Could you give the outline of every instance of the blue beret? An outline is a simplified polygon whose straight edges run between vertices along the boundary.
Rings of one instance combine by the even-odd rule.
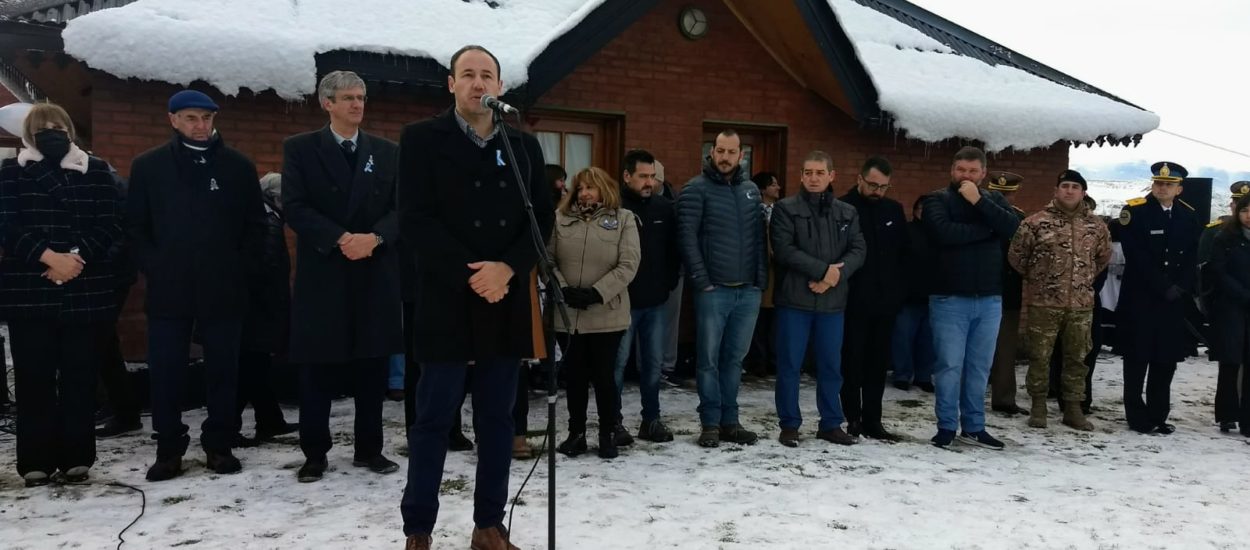
[[[171,96],[168,104],[169,112],[174,113],[189,108],[195,108],[207,110],[213,112],[217,112],[219,108],[210,97],[203,93],[195,90],[182,90]]]

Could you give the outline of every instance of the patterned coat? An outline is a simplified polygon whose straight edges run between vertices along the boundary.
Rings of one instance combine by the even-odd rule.
[[[1107,225],[1082,203],[1074,213],[1067,213],[1053,201],[1045,209],[1026,218],[1021,224],[1011,242],[1008,252],[1008,261],[1013,269],[1020,273],[1028,284],[1024,300],[1030,306],[1054,307],[1077,310],[1092,310],[1094,303],[1094,280],[1107,266],[1111,256],[1110,235]]]

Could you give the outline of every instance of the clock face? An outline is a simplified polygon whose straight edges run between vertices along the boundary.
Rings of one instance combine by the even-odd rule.
[[[688,7],[683,10],[679,17],[679,26],[683,35],[690,39],[699,39],[706,35],[708,28],[708,23],[706,14],[700,9],[692,7]]]

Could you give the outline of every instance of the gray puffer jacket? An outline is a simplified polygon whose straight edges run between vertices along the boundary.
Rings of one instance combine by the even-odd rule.
[[[785,198],[777,203],[771,216],[770,235],[777,272],[774,302],[777,307],[785,307],[817,313],[835,313],[844,310],[847,304],[849,279],[864,263],[867,252],[866,243],[860,228],[857,210],[851,205],[836,199],[829,189],[821,193],[810,193],[802,189],[798,195]],[[808,288],[808,283],[823,279],[829,265],[843,263],[840,280],[837,285],[821,294],[817,294]]]
[[[713,285],[749,285],[762,289],[767,285],[767,252],[765,244],[765,223],[758,187],[747,178],[740,166],[731,174],[728,180],[706,159],[702,173],[689,181],[682,189],[677,202],[678,236],[683,265],[687,275],[696,289],[703,289]]]

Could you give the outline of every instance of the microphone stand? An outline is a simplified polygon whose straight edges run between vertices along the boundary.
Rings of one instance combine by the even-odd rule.
[[[502,140],[507,158],[511,165],[529,221],[532,242],[538,258],[537,265],[539,277],[543,279],[549,298],[548,307],[554,306],[566,327],[571,326],[569,315],[562,291],[554,275],[552,260],[547,253],[545,242],[537,223],[529,191],[530,187],[522,176],[515,154],[506,133],[506,125],[501,110],[492,109],[493,124],[503,133]],[[547,409],[548,418],[546,431],[548,467],[548,549],[554,550],[556,546],[556,435],[557,373],[558,369],[554,356],[554,349],[548,349],[552,367],[547,380]],[[549,330],[554,328],[544,323],[544,329]]]

